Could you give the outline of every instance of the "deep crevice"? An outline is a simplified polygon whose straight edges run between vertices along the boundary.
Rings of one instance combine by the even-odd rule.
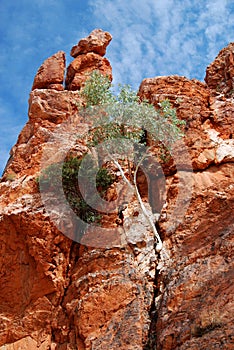
[[[153,299],[149,313],[151,322],[150,325],[148,335],[148,340],[146,344],[143,349],[144,350],[156,350],[157,348],[157,331],[156,327],[158,316],[158,311],[156,305],[156,299],[160,294],[159,283],[158,285],[159,270],[156,269],[154,284],[154,292]]]
[[[157,297],[161,295],[160,288],[159,278],[160,270],[158,270],[156,265],[156,268],[154,280],[154,289],[153,298],[151,306],[149,313],[150,319],[151,321],[148,334],[148,340],[146,344],[143,349],[144,350],[157,350],[157,328],[156,328],[158,317],[158,311],[159,307],[156,305],[156,301]],[[158,222],[157,220],[155,225],[158,232],[162,240],[162,235],[160,231],[160,227]],[[160,254],[158,254],[156,250],[157,242],[155,242],[154,247],[156,256],[157,254],[158,256],[158,263],[160,259]]]
[[[68,281],[68,283],[64,290],[63,296],[62,296],[60,304],[62,306],[64,299],[68,290],[70,286],[72,281],[71,276],[71,271],[77,261],[78,261],[79,257],[79,250],[80,244],[74,241],[72,241],[69,254],[69,261],[71,263],[73,261],[72,265],[68,264],[66,270],[66,277]]]
[[[73,317],[71,320],[71,318],[67,313],[65,308],[64,307],[64,301],[67,294],[67,292],[71,285],[72,281],[71,271],[75,265],[79,258],[79,252],[80,244],[74,241],[73,240],[70,247],[69,258],[69,263],[67,264],[66,273],[66,280],[67,282],[65,287],[64,285],[64,290],[59,302],[58,301],[58,306],[61,306],[66,317],[68,321],[70,331],[74,330],[74,324]],[[58,343],[56,337],[57,339],[56,334],[61,331],[60,330],[59,328],[53,328],[52,326],[51,333],[51,341],[55,343],[56,344]],[[68,333],[67,343],[69,343],[69,335]],[[57,344],[60,345],[62,344]]]

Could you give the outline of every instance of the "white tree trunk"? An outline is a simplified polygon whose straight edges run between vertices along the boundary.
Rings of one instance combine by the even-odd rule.
[[[118,168],[120,172],[123,179],[131,189],[133,189],[135,193],[139,204],[143,214],[147,220],[157,240],[156,251],[159,252],[161,251],[162,247],[162,241],[159,235],[155,226],[155,224],[152,219],[150,214],[148,213],[146,208],[142,200],[139,192],[137,186],[137,179],[136,181],[137,172],[141,163],[143,160],[143,159],[139,162],[134,172],[134,176],[133,183],[134,181],[134,186],[132,185],[125,175],[123,170],[119,163],[115,160],[112,157],[112,159],[114,163]]]

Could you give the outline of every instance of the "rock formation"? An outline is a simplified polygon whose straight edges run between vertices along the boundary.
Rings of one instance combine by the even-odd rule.
[[[234,92],[234,78],[233,80],[234,74],[234,43],[230,43],[227,47],[222,50],[216,58],[214,62],[210,64],[208,68],[207,68],[205,80],[210,90],[211,95],[224,94],[226,98],[233,96]]]
[[[91,32],[87,38],[85,38],[81,39],[77,45],[76,45],[72,47],[70,55],[75,58],[79,55],[82,54],[86,54],[92,52],[97,54],[101,56],[104,56],[106,52],[106,48],[109,44],[112,39],[112,37],[109,32],[105,32],[100,29],[96,29]]]
[[[99,29],[95,29],[97,30],[92,31],[88,37],[80,40],[78,44],[72,48],[70,55],[75,58],[73,62],[68,66],[66,80],[66,88],[69,90],[79,90],[87,78],[87,74],[94,70],[98,70],[109,77],[112,81],[112,69],[110,64],[108,60],[102,57],[105,55],[106,49],[112,38],[110,34]]]
[[[192,168],[186,167],[185,152],[176,156],[176,162],[168,163],[164,169],[166,192],[163,206],[157,227],[163,240],[163,249],[160,254],[156,254],[154,237],[140,212],[136,202],[131,200],[121,212],[123,229],[125,233],[125,243],[109,247],[91,246],[75,242],[59,230],[46,211],[36,180],[40,173],[43,153],[57,129],[67,121],[66,130],[68,136],[70,124],[75,123],[76,130],[85,131],[86,126],[77,109],[78,91],[91,70],[98,69],[111,77],[110,63],[103,57],[111,36],[101,31],[94,31],[90,37],[83,39],[71,52],[76,57],[68,68],[65,91],[63,87],[64,55],[59,53],[46,60],[36,75],[29,101],[29,120],[20,134],[0,183],[0,260],[1,264],[0,315],[0,350],[26,349],[35,350],[101,350],[200,349],[234,349],[234,273],[233,250],[234,168],[233,119],[234,107],[230,83],[233,79],[232,43],[223,50],[208,68],[205,83],[176,76],[145,79],[139,89],[140,98],[147,98],[157,107],[159,101],[168,98],[176,108],[178,116],[186,121],[184,143],[184,149],[189,153]],[[66,150],[66,139],[61,136],[62,146],[49,156],[59,161]],[[86,149],[81,140],[73,147],[77,155],[82,155]],[[220,81],[221,91],[216,91]],[[180,185],[183,192],[179,199]],[[141,184],[143,189],[148,187]]]
[[[187,176],[192,178],[192,191],[189,206],[182,223],[175,229],[167,221],[176,199],[178,188],[178,175],[174,175],[174,169],[167,170],[167,199],[166,204],[162,210],[159,223],[160,231],[169,255],[168,259],[161,259],[158,266],[156,309],[157,314],[151,343],[156,342],[156,349],[231,349],[234,345],[234,334],[233,319],[234,301],[233,297],[234,287],[233,283],[234,271],[233,266],[234,192],[233,179],[234,171],[233,110],[233,100],[219,94],[215,95],[206,85],[197,81],[175,76],[146,79],[141,83],[140,92],[142,98],[147,98],[156,106],[159,101],[168,97],[176,107],[178,116],[186,122],[186,130],[185,143],[190,153],[193,169],[193,174],[187,172]],[[183,152],[177,159],[176,165],[186,173],[183,167]],[[189,184],[183,191],[190,191]]]
[[[39,69],[34,79],[32,90],[37,89],[48,89],[63,90],[63,86],[65,66],[65,53],[62,51],[60,51],[57,53],[45,60],[41,67]]]

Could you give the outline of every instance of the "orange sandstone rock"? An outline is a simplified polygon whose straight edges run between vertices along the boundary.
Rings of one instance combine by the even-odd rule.
[[[169,99],[172,104],[176,109],[178,117],[186,122],[184,129],[186,135],[184,139],[185,145],[190,154],[192,165],[194,170],[205,169],[212,164],[218,164],[224,162],[228,159],[233,161],[233,141],[232,137],[234,129],[232,115],[233,105],[232,101],[224,99],[223,101],[218,98],[215,99],[209,95],[209,90],[205,84],[195,80],[190,80],[186,78],[177,76],[171,76],[169,77],[160,77],[144,79],[140,86],[139,93],[142,99],[147,99],[158,108],[158,103],[164,99]],[[184,168],[184,154],[182,149],[177,158],[177,167]],[[173,166],[167,164],[166,173],[170,168],[173,172]]]
[[[85,38],[81,39],[77,45],[76,45],[72,47],[70,55],[75,58],[79,55],[82,54],[86,54],[90,52],[96,53],[97,54],[101,56],[104,56],[106,52],[106,48],[109,44],[112,39],[112,38],[111,34],[100,29],[95,29]]]
[[[225,68],[231,72],[231,45],[223,49],[217,59],[208,67],[206,80],[209,87],[199,82],[180,77],[159,77],[143,80],[139,91],[141,98],[147,98],[158,108],[157,103],[167,97],[176,109],[179,117],[186,121],[184,143],[190,155],[194,172],[188,172],[183,166],[183,149],[177,159],[177,164],[184,174],[185,185],[183,190],[185,201],[186,195],[192,189],[190,202],[181,224],[175,228],[174,226],[179,218],[184,204],[182,199],[177,211],[173,213],[174,219],[172,223],[169,218],[175,207],[178,194],[178,173],[173,175],[176,170],[170,163],[165,166],[167,199],[161,213],[158,227],[168,250],[168,257],[162,258],[158,268],[160,272],[157,281],[158,290],[156,306],[157,314],[151,334],[151,346],[162,350],[181,349],[231,349],[234,345],[233,311],[234,307],[234,286],[233,282],[234,272],[233,256],[234,240],[234,186],[233,182],[234,174],[233,110],[233,101],[230,97],[230,80],[224,80]],[[222,94],[214,92],[219,81],[222,84]]]
[[[82,86],[90,73],[95,70],[100,71],[103,75],[108,76],[111,81],[112,79],[112,69],[108,59],[101,57],[105,55],[107,45],[108,45],[112,38],[110,34],[99,29],[97,29],[90,33],[90,34],[87,38],[81,39],[78,45],[74,46],[71,51],[71,56],[75,58],[68,67],[66,77],[66,88],[69,90],[79,90]]]
[[[108,76],[111,81],[112,79],[112,69],[110,64],[108,60],[97,54],[93,53],[86,53],[88,54],[83,54],[75,58],[73,62],[68,66],[66,78],[66,88],[69,90],[79,90],[84,83],[87,78],[88,78],[88,74],[95,70],[100,71],[103,75]]]
[[[65,66],[65,54],[63,51],[59,51],[59,52],[50,57],[44,61],[44,62],[38,70],[38,71],[34,79],[32,90],[37,89],[48,89],[63,90],[63,86]]]
[[[208,86],[211,90],[211,94],[214,95],[224,94],[227,98],[233,96],[234,92],[234,43],[230,43],[228,46],[222,49],[214,61],[207,67],[205,80]]]

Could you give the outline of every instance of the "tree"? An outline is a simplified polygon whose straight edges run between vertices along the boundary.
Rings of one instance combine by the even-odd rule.
[[[91,153],[97,145],[101,145],[102,153],[118,170],[122,178],[130,189],[135,195],[143,214],[147,220],[157,240],[156,250],[159,252],[162,248],[162,242],[152,218],[152,214],[146,208],[139,191],[137,183],[137,174],[142,164],[153,156],[153,147],[155,157],[155,147],[147,145],[147,137],[150,137],[159,153],[168,154],[175,141],[184,136],[180,127],[185,123],[178,119],[176,113],[175,109],[171,107],[169,100],[165,100],[160,103],[158,110],[146,100],[141,101],[136,92],[127,85],[120,86],[117,95],[112,91],[109,79],[97,71],[94,71],[88,78],[80,92],[80,96],[83,102],[83,107],[81,112],[85,118],[91,122],[86,141],[90,148]]]

